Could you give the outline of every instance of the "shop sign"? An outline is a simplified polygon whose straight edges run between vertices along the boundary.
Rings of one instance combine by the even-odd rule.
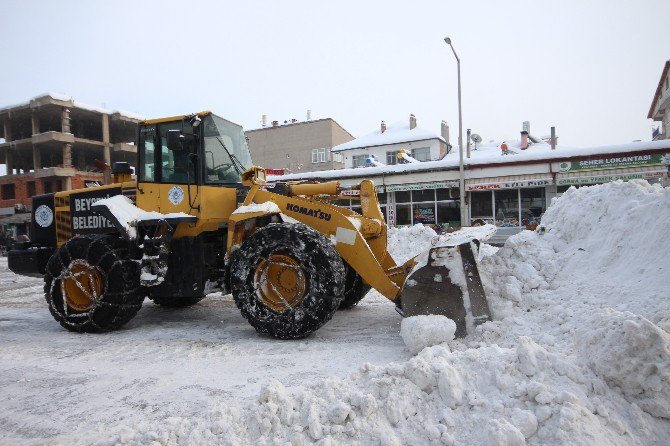
[[[434,207],[427,208],[418,207],[414,207],[414,223],[435,224],[435,211]]]
[[[584,177],[562,178],[557,180],[557,185],[574,185],[591,184],[606,183],[618,180],[627,181],[637,179],[646,179],[646,180],[663,177],[664,173],[662,172],[650,172],[648,173],[635,173],[618,175],[588,176]]]
[[[660,165],[664,164],[664,159],[670,157],[670,154],[649,154],[645,155],[632,155],[628,156],[593,159],[586,160],[561,162],[558,167],[560,172],[587,170],[642,166],[655,165]]]
[[[418,190],[445,188],[458,187],[458,181],[436,181],[438,182],[415,183],[386,185],[385,187],[387,192]]]
[[[538,180],[520,180],[516,181],[492,183],[474,184],[470,184],[466,186],[466,190],[470,191],[485,190],[507,189],[535,187],[542,187],[553,184],[551,179],[540,179]]]

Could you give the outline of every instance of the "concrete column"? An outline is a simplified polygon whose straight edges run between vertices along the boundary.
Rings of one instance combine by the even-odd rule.
[[[72,167],[72,144],[68,143],[64,143],[62,147],[63,162],[63,166],[66,167]]]
[[[109,115],[103,113],[102,118],[102,139],[104,146],[104,161],[107,165],[111,166],[111,146],[110,142],[109,121]]]
[[[39,147],[37,145],[33,145],[33,169],[36,171],[41,168],[41,155]],[[40,134],[39,121],[39,116],[36,110],[32,110],[31,117],[32,135]]]
[[[33,145],[33,169],[36,171],[42,168],[41,157],[41,153],[40,149],[37,145]]]
[[[13,154],[10,148],[7,148],[5,151],[6,169],[7,175],[13,175],[14,166],[13,159]]]
[[[8,175],[12,175],[14,167],[13,158],[13,154],[9,146],[5,151],[6,170]],[[11,123],[9,119],[5,119],[3,123],[5,140],[8,143],[12,141]]]
[[[62,133],[71,133],[70,118],[70,112],[68,108],[64,107],[62,110],[61,117],[61,127]]]
[[[62,179],[63,183],[63,190],[72,190],[72,178],[70,177],[66,177]]]

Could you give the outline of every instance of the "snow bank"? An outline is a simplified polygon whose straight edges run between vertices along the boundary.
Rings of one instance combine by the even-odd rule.
[[[496,320],[481,325],[463,340],[450,340],[449,331],[434,318],[414,318],[403,320],[402,335],[417,354],[407,360],[379,366],[366,364],[347,378],[326,378],[303,389],[286,389],[285,384],[273,379],[265,385],[256,400],[242,406],[213,405],[208,417],[175,416],[156,422],[132,422],[124,427],[72,434],[80,442],[139,444],[379,444],[386,445],[419,444],[511,445],[532,444],[573,445],[625,445],[666,444],[670,434],[669,406],[670,339],[668,334],[670,307],[666,282],[670,264],[667,252],[667,223],[670,219],[670,190],[642,182],[616,183],[569,190],[548,209],[537,232],[524,231],[508,240],[504,247],[481,261],[481,272]],[[428,228],[416,226],[390,231],[390,249],[396,261],[403,261],[430,247],[434,233]]]

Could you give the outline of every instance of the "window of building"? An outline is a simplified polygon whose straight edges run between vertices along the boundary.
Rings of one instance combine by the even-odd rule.
[[[398,163],[397,153],[400,151],[396,150],[394,151],[387,151],[386,154],[386,164],[389,165],[394,165]]]
[[[12,184],[5,184],[1,186],[0,191],[1,199],[6,200],[15,199],[15,186],[12,182]]]
[[[471,219],[472,221],[480,219],[488,223],[492,223],[493,219],[492,195],[492,191],[476,191],[470,193]]]
[[[352,156],[352,167],[355,168],[365,166],[368,157],[367,153],[362,155],[356,155]]]
[[[45,181],[43,182],[44,192],[47,193],[52,193],[53,191],[52,187],[52,183],[49,181]]]
[[[344,158],[343,154],[339,153],[332,153],[332,158],[334,162],[340,163],[344,163]]]
[[[36,194],[36,186],[35,181],[30,181],[26,183],[27,189],[27,194],[29,198],[35,196]]]
[[[412,157],[418,161],[430,161],[430,148],[428,147],[425,147],[421,148],[416,148],[412,150]]]
[[[411,204],[396,204],[396,226],[412,225]]]
[[[323,163],[327,161],[327,149],[325,148],[318,148],[316,149],[312,149],[312,163]]]
[[[519,226],[519,189],[510,189],[508,190],[499,190],[494,192],[495,208],[495,215],[496,225],[505,227],[512,226]]]
[[[418,190],[412,191],[412,202],[435,202],[435,189],[425,189],[423,190]]]

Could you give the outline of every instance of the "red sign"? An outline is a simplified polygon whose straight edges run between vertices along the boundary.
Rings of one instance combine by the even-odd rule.
[[[267,175],[271,175],[280,176],[285,174],[285,173],[284,169],[265,169]]]

